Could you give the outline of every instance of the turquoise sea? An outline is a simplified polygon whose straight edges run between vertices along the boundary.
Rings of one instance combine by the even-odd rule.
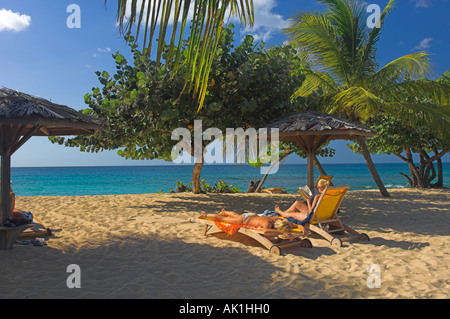
[[[166,165],[152,166],[82,167],[52,167],[12,168],[11,173],[13,189],[17,196],[64,196],[155,193],[162,190],[167,193],[170,188],[174,189],[178,180],[186,184],[191,181],[192,165]],[[260,170],[248,165],[206,165],[202,168],[202,177],[208,184],[213,185],[220,180],[238,187],[242,190],[246,191],[250,181],[263,179]],[[333,181],[335,185],[351,185],[351,190],[372,189],[377,188],[366,165],[367,164],[322,164],[328,175],[334,175]],[[294,193],[301,186],[306,185],[306,164],[286,164],[280,166],[278,172],[269,176],[264,184],[265,188],[274,187],[286,187],[287,191]],[[384,183],[387,188],[399,188],[408,186],[407,180],[398,172],[409,174],[408,164],[399,163],[391,164],[384,163],[375,165]],[[450,163],[444,163],[444,187],[450,187]],[[317,170],[315,177],[319,176]]]

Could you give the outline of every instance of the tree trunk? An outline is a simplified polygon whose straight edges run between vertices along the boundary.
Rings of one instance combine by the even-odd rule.
[[[401,172],[399,174],[405,177],[407,180],[411,188],[416,187],[418,184],[417,177],[415,171],[415,166],[413,162],[412,157],[407,147],[404,147],[405,154],[407,157],[402,156],[401,154],[393,153],[395,155],[399,158],[407,163],[409,167],[411,177]]]
[[[367,165],[372,175],[374,180],[378,187],[382,196],[386,197],[390,197],[390,195],[384,185],[378,173],[372,160],[371,156],[364,139],[360,137],[357,141],[361,148],[362,153],[365,159]]]
[[[409,147],[404,147],[406,157],[407,157],[410,170],[414,183],[414,187],[424,188],[424,186],[420,172],[418,167],[416,166],[415,165],[413,160],[412,153]]]
[[[441,157],[438,157],[438,151],[436,149],[434,150],[435,156],[439,158],[437,158],[437,164],[438,174],[437,172],[438,179],[436,183],[431,186],[441,188],[443,187],[443,167]]]
[[[271,164],[271,165],[267,171],[263,178],[256,189],[256,191],[254,191],[258,193],[261,192],[262,187],[265,181],[268,176],[269,173],[274,166],[274,165],[278,164],[284,159],[288,156],[293,153],[293,151],[289,151],[285,154],[280,158],[279,158],[277,162]]]
[[[193,193],[196,194],[204,193],[204,191],[202,191],[200,181],[201,174],[201,170],[204,164],[202,160],[201,162],[197,163],[195,163],[193,169],[192,173],[192,177]]]
[[[410,177],[407,175],[401,172],[399,174],[403,176],[407,179],[408,182],[410,187],[412,188],[414,184]]]
[[[318,160],[316,156],[314,156],[314,164],[317,170],[319,171],[320,175],[324,176],[327,175],[325,171],[322,166]]]
[[[251,180],[253,181],[250,181],[247,191],[247,193],[254,193],[256,190],[260,182],[260,180],[255,181]]]
[[[318,171],[319,171],[320,175],[325,176],[327,175],[325,171],[319,161],[315,155],[314,157],[314,164]],[[333,186],[333,184],[330,180],[330,186]]]

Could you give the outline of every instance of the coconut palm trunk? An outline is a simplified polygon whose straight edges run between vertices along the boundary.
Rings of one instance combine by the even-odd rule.
[[[358,139],[358,143],[361,149],[362,154],[366,162],[368,168],[375,182],[379,189],[382,196],[386,197],[390,197],[389,193],[385,187],[372,160],[370,153],[364,140],[365,139]]]

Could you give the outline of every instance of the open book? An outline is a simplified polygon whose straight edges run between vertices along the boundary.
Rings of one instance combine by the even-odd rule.
[[[304,187],[299,187],[298,192],[303,198],[305,200],[309,200],[311,198],[312,194],[312,193],[310,189],[306,184]]]

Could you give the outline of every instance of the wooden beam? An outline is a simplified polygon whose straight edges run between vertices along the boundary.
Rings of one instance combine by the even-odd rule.
[[[314,186],[314,157],[315,157],[313,152],[309,152],[311,153],[308,153],[307,162],[307,184],[310,189],[313,190]]]
[[[301,136],[295,136],[294,139],[297,145],[299,145],[302,150],[306,153],[308,153],[308,148],[306,143],[302,138]]]
[[[105,125],[95,123],[83,122],[82,120],[78,121],[64,120],[51,119],[39,118],[7,118],[9,119],[4,118],[0,118],[0,125],[19,124],[23,124],[35,126],[36,125],[52,127],[56,129],[61,128],[72,128],[76,130],[80,128],[97,130],[102,128]]]
[[[315,142],[313,152],[315,152],[329,139],[330,135],[323,135],[321,136],[317,136]]]
[[[11,148],[8,155],[10,156],[13,154],[27,141],[41,128],[40,126],[36,126],[23,135],[21,139],[11,147]]]

